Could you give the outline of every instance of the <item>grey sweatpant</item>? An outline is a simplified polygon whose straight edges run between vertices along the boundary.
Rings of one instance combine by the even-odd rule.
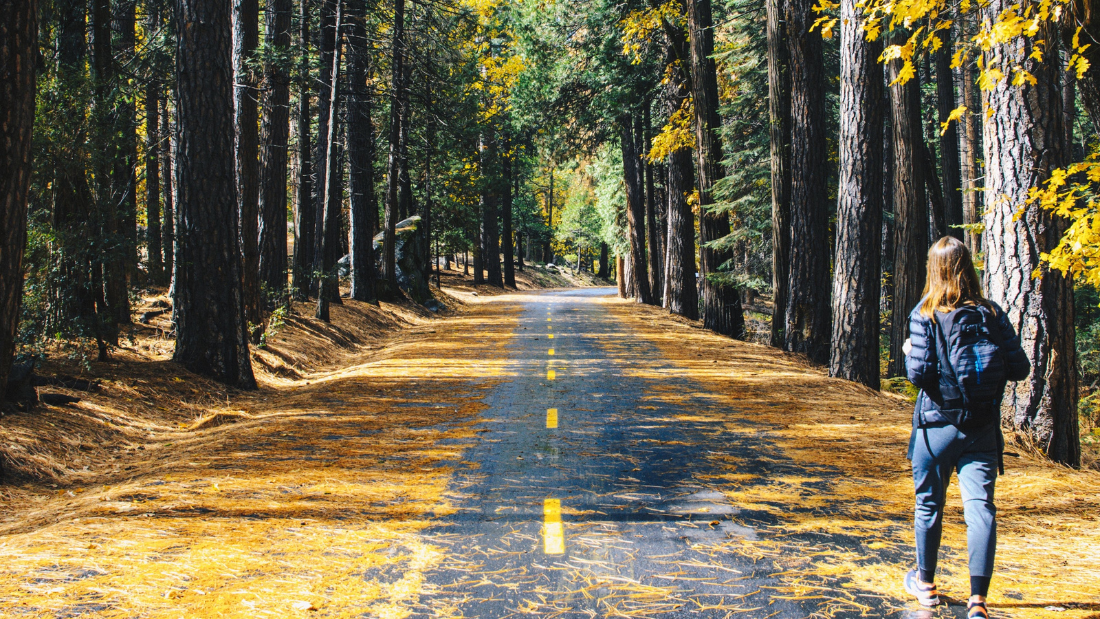
[[[994,490],[998,469],[1000,444],[998,428],[995,424],[980,430],[964,432],[949,424],[940,423],[914,429],[910,439],[909,457],[912,463],[916,499],[915,516],[916,551],[919,569],[924,573],[935,574],[942,531],[942,523],[946,492],[952,472],[957,470],[963,503],[967,534],[970,576],[975,577],[991,577],[993,569],[996,541]]]

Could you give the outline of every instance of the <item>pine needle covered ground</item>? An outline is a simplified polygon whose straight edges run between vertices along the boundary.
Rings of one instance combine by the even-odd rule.
[[[783,567],[778,575],[785,584],[780,594],[806,601],[817,600],[819,617],[867,613],[870,601],[884,598],[904,608],[908,599],[901,586],[901,576],[912,567],[912,483],[906,453],[913,409],[905,399],[827,377],[823,370],[767,347],[722,338],[655,308],[610,302],[614,315],[656,346],[688,376],[729,400],[728,423],[713,418],[726,432],[750,432],[778,446],[786,457],[804,466],[803,475],[772,478],[763,484],[738,470],[738,461],[724,461],[728,472],[710,479],[737,506],[770,514],[776,522],[769,535],[714,548],[714,553],[754,553]],[[1005,473],[997,486],[998,532],[997,566],[990,597],[995,616],[1027,618],[1100,618],[1100,472],[1078,471],[1046,463],[1009,444]],[[952,482],[945,521],[940,590],[956,601],[969,596],[965,531],[957,484]],[[954,616],[957,607],[921,614],[925,617]]]

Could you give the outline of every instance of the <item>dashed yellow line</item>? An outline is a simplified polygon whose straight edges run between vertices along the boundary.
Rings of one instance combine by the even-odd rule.
[[[548,380],[555,380],[556,376],[556,372],[553,370],[548,370],[547,377]]]
[[[560,500],[556,499],[544,499],[544,525],[543,529],[544,541],[544,553],[550,555],[557,555],[564,554],[564,535],[563,524],[561,518],[561,507]]]
[[[547,319],[547,322],[551,322],[552,320],[549,316]]]
[[[546,426],[547,429],[554,429],[558,427],[558,409],[554,408],[547,409]]]
[[[549,356],[553,356],[555,354],[555,350],[552,348],[550,349],[548,349],[548,354]]]
[[[554,335],[552,334],[548,334],[548,339],[554,339]]]

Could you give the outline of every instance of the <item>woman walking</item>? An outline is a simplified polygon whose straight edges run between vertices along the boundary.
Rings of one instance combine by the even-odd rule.
[[[994,489],[998,471],[1003,471],[1003,439],[1000,426],[1000,405],[1007,382],[1022,380],[1030,373],[1030,363],[1005,312],[983,296],[969,250],[954,237],[943,237],[928,252],[926,287],[922,301],[910,314],[910,338],[905,347],[908,379],[921,390],[915,408],[908,456],[912,463],[916,500],[914,520],[918,569],[906,573],[903,586],[924,606],[935,606],[940,602],[935,579],[946,491],[952,472],[957,470],[966,521],[971,591],[968,607],[968,618],[989,618],[986,600],[993,569],[996,540]]]

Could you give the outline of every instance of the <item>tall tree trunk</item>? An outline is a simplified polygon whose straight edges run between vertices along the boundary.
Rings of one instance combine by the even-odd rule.
[[[663,289],[662,278],[662,254],[660,250],[661,244],[654,191],[653,166],[649,159],[649,153],[651,149],[651,102],[647,99],[643,104],[642,127],[643,137],[640,155],[642,168],[644,172],[646,216],[647,222],[648,249],[647,253],[649,282],[651,294],[651,304],[660,305],[662,297],[660,293]]]
[[[294,271],[293,286],[297,297],[304,300],[309,294],[312,284],[314,249],[316,239],[315,218],[315,207],[312,197],[312,163],[310,91],[311,79],[309,65],[310,19],[309,0],[299,0],[299,46],[302,56],[299,72],[297,127],[299,172],[295,209]]]
[[[159,152],[161,137],[159,133],[159,105],[160,83],[153,78],[146,86],[145,101],[146,125],[145,165],[146,171],[146,204],[148,271],[152,282],[159,283],[163,280],[162,241],[161,218]]]
[[[277,296],[285,300],[284,292],[287,288],[287,191],[290,75],[284,63],[267,58],[264,63],[262,109],[258,209],[259,218],[258,229],[258,274],[260,284],[269,297],[266,301],[270,303]],[[270,51],[282,53],[290,50],[292,13],[293,8],[291,0],[268,0],[266,8],[265,45]]]
[[[119,196],[121,235],[125,282],[133,281],[138,274],[137,199],[137,128],[134,98],[127,93],[116,100],[118,106],[117,127],[120,152],[115,158],[113,181],[115,185],[115,195]],[[127,67],[134,63],[136,38],[136,10],[137,0],[118,0],[116,6],[115,27],[119,34],[115,60],[120,66]],[[120,298],[116,305],[118,309],[117,318],[120,324],[129,324],[131,319],[128,295],[124,300]],[[116,85],[122,90],[122,81]]]
[[[242,255],[242,281],[246,322],[257,326],[263,322],[259,270],[258,221],[259,177],[257,80],[251,64],[259,43],[259,0],[233,0],[233,63],[235,84],[234,93],[236,152],[237,195],[240,224],[240,243]],[[260,330],[258,326],[253,341],[257,343]]]
[[[606,280],[610,275],[610,265],[609,246],[604,242],[600,242],[600,266],[597,276]]]
[[[61,151],[54,166],[53,191],[53,227],[56,238],[56,262],[62,283],[57,293],[51,318],[57,324],[47,326],[51,331],[70,330],[76,325],[78,331],[96,334],[102,359],[107,357],[105,344],[99,336],[100,328],[92,287],[92,271],[99,249],[88,242],[96,237],[96,221],[91,190],[87,178],[87,135],[82,124],[78,124],[74,131],[58,140]],[[84,0],[67,0],[55,3],[53,8],[57,15],[57,56],[56,105],[64,110],[85,104],[79,100],[84,85],[87,41],[87,8]]]
[[[349,95],[347,105],[346,137],[349,166],[350,209],[349,216],[351,280],[351,298],[372,303],[375,299],[375,266],[373,239],[377,216],[377,198],[375,194],[374,155],[374,130],[371,95],[365,85],[370,69],[370,43],[367,39],[364,24],[363,5],[357,0],[349,2],[348,39],[348,71]]]
[[[392,97],[390,113],[389,146],[389,154],[387,170],[387,190],[385,206],[385,223],[382,252],[382,280],[390,289],[387,294],[396,293],[397,285],[396,273],[395,228],[397,221],[399,176],[401,171],[399,146],[400,132],[401,107],[405,101],[405,92],[403,61],[405,52],[404,19],[404,0],[394,0],[394,10],[391,58],[392,80],[391,84]]]
[[[667,194],[668,198],[668,224],[669,232],[668,249],[669,263],[667,276],[669,280],[668,305],[670,312],[681,315],[689,319],[697,319],[699,309],[695,262],[695,226],[692,208],[687,199],[687,195],[694,190],[694,177],[690,150],[683,149],[669,154]]]
[[[894,160],[894,266],[890,350],[888,376],[905,376],[905,356],[901,349],[908,336],[908,316],[921,297],[925,280],[926,253],[929,245],[928,233],[929,217],[922,172],[921,153],[923,138],[921,124],[919,83],[914,77],[905,84],[896,84],[890,88]],[[890,81],[895,80],[901,64],[895,60],[889,67]]]
[[[484,131],[490,135],[482,137],[480,150],[481,158],[481,173],[487,184],[482,191],[482,211],[481,228],[482,258],[486,272],[488,284],[495,287],[503,287],[500,259],[500,239],[498,223],[498,189],[499,181],[497,137],[496,132],[488,126]]]
[[[637,169],[639,161],[635,148],[631,117],[625,114],[620,120],[621,131],[620,135],[627,205],[626,210],[630,251],[628,258],[632,285],[638,302],[648,304],[652,302],[648,280],[645,250],[646,243],[645,228],[645,219],[646,211],[640,176]]]
[[[829,372],[831,376],[858,382],[876,390],[880,387],[879,344],[880,325],[878,308],[881,274],[883,118],[885,103],[883,92],[883,74],[878,58],[883,48],[880,43],[866,41],[863,14],[856,0],[844,0],[841,4],[840,103],[839,172],[835,264],[833,284],[833,318]]]
[[[514,246],[513,223],[513,202],[514,158],[510,142],[506,142],[506,152],[501,161],[505,189],[502,194],[502,207],[501,211],[503,260],[504,266],[504,287],[516,288],[513,250]]]
[[[963,230],[959,227],[963,222],[963,209],[961,187],[961,168],[959,146],[958,125],[953,121],[940,136],[940,151],[941,157],[943,206],[947,233],[960,239],[964,238]],[[939,122],[944,124],[952,110],[956,108],[955,88],[951,64],[951,51],[954,47],[953,40],[953,30],[941,31],[945,47],[935,56],[936,68],[937,103]]]
[[[1042,268],[1038,256],[1055,248],[1067,225],[1036,204],[1027,204],[1028,190],[1046,180],[1053,169],[1065,164],[1065,130],[1063,125],[1058,54],[1044,47],[1044,63],[1030,58],[1034,40],[1022,37],[997,46],[985,54],[987,66],[997,58],[1007,66],[1019,64],[1038,80],[1035,85],[1013,86],[1005,79],[987,94],[993,114],[984,121],[987,206],[984,218],[985,276],[989,298],[1003,307],[1018,330],[1023,348],[1032,362],[1032,374],[1007,392],[1002,409],[1002,420],[1035,443],[1052,460],[1074,466],[1081,464],[1078,422],[1078,380],[1074,325],[1073,283],[1060,273]],[[982,8],[982,19],[993,19],[1012,6],[1005,0],[994,0]],[[1036,38],[1049,42],[1056,38],[1051,23],[1044,22]]]
[[[978,109],[974,94],[975,83],[970,63],[963,63],[955,72],[955,79],[959,90],[962,94],[962,103],[967,109],[962,120],[962,130],[959,134],[961,160],[960,164],[962,195],[963,223],[969,226],[973,226],[979,223],[980,201],[977,178],[980,174],[977,158],[981,146],[978,134]],[[966,230],[964,239],[973,256],[981,253],[981,234],[971,227]],[[969,38],[972,34],[973,17],[963,13],[960,17],[960,30],[963,38]]]
[[[175,205],[174,179],[172,158],[175,151],[175,141],[174,124],[170,121],[166,95],[162,100],[162,110],[160,114],[161,125],[162,145],[160,152],[163,175],[162,191],[163,197],[163,238],[164,268],[170,279],[174,279],[175,225],[176,218]]]
[[[828,213],[826,198],[827,160],[826,156],[824,68],[821,38],[809,30],[814,20],[811,0],[787,0],[787,36],[791,81],[791,157],[790,228],[791,248],[784,334],[787,351],[804,353],[815,363],[829,362],[830,328]]]
[[[116,138],[119,111],[115,105],[115,76],[111,37],[111,8],[109,0],[93,0],[93,57],[92,62],[95,98],[96,133],[95,138],[95,171],[97,202],[98,248],[92,270],[101,272],[100,283],[103,303],[96,303],[103,311],[99,321],[106,324],[108,343],[118,346],[118,322],[129,322],[129,304],[126,282],[126,243],[121,220],[125,197],[120,190],[119,167],[115,163],[126,161]]]
[[[23,262],[26,239],[28,194],[32,170],[32,133],[35,110],[38,19],[36,0],[0,0],[0,72],[4,77],[0,90],[0,222],[4,222],[0,229],[0,387],[6,387],[13,359],[15,338],[18,328],[24,276]],[[0,388],[0,405],[3,405],[5,389]]]
[[[323,293],[318,286],[322,283],[324,275],[324,222],[327,212],[326,195],[327,166],[334,151],[330,150],[330,139],[334,134],[329,131],[336,121],[331,117],[335,108],[331,105],[336,75],[333,68],[338,42],[336,35],[336,17],[341,0],[322,0],[318,41],[320,63],[317,98],[317,142],[313,160],[313,169],[316,181],[312,198],[314,203],[314,243],[311,249],[313,257],[313,270],[311,289],[320,298]]]
[[[715,203],[714,188],[722,173],[723,150],[718,132],[721,126],[716,67],[714,56],[713,24],[710,0],[686,0],[689,33],[696,144],[697,185],[699,190],[700,230],[703,312],[704,326],[719,333],[736,337],[743,336],[745,326],[739,292],[735,287],[721,285],[711,280],[710,276],[718,274],[720,266],[730,258],[730,251],[710,248],[705,245],[724,237],[731,233],[727,214],[713,212],[711,207]]]
[[[773,289],[773,309],[770,340],[773,347],[785,347],[786,311],[790,252],[790,77],[785,26],[786,0],[766,0],[767,31],[768,93],[771,176]]]
[[[620,255],[616,255],[616,267],[615,271],[616,273],[617,293],[620,298],[626,298],[627,296],[625,286],[626,279],[624,273],[625,268],[624,265],[624,258]]]
[[[551,164],[549,172],[549,191],[547,199],[547,219],[548,235],[545,241],[543,251],[543,260],[546,265],[554,261],[551,241],[553,234],[554,194],[554,170]]]
[[[184,26],[177,29],[177,118],[179,133],[177,162],[178,196],[177,263],[173,305],[177,336],[174,360],[190,370],[242,388],[255,388],[248,346],[241,281],[235,173],[231,10],[229,4],[218,0],[179,0],[176,4],[176,23]]]
[[[322,36],[332,36],[329,74],[328,95],[324,98],[329,106],[325,121],[321,126],[327,133],[317,140],[324,149],[323,162],[320,167],[324,172],[322,188],[320,192],[321,199],[318,205],[322,219],[318,228],[319,240],[315,263],[320,263],[320,274],[317,285],[318,294],[315,318],[327,322],[329,318],[329,303],[340,303],[336,265],[340,252],[340,213],[342,205],[342,167],[339,162],[337,144],[340,76],[339,71],[341,56],[342,0],[335,0],[335,13],[331,30],[328,34],[322,28]]]

